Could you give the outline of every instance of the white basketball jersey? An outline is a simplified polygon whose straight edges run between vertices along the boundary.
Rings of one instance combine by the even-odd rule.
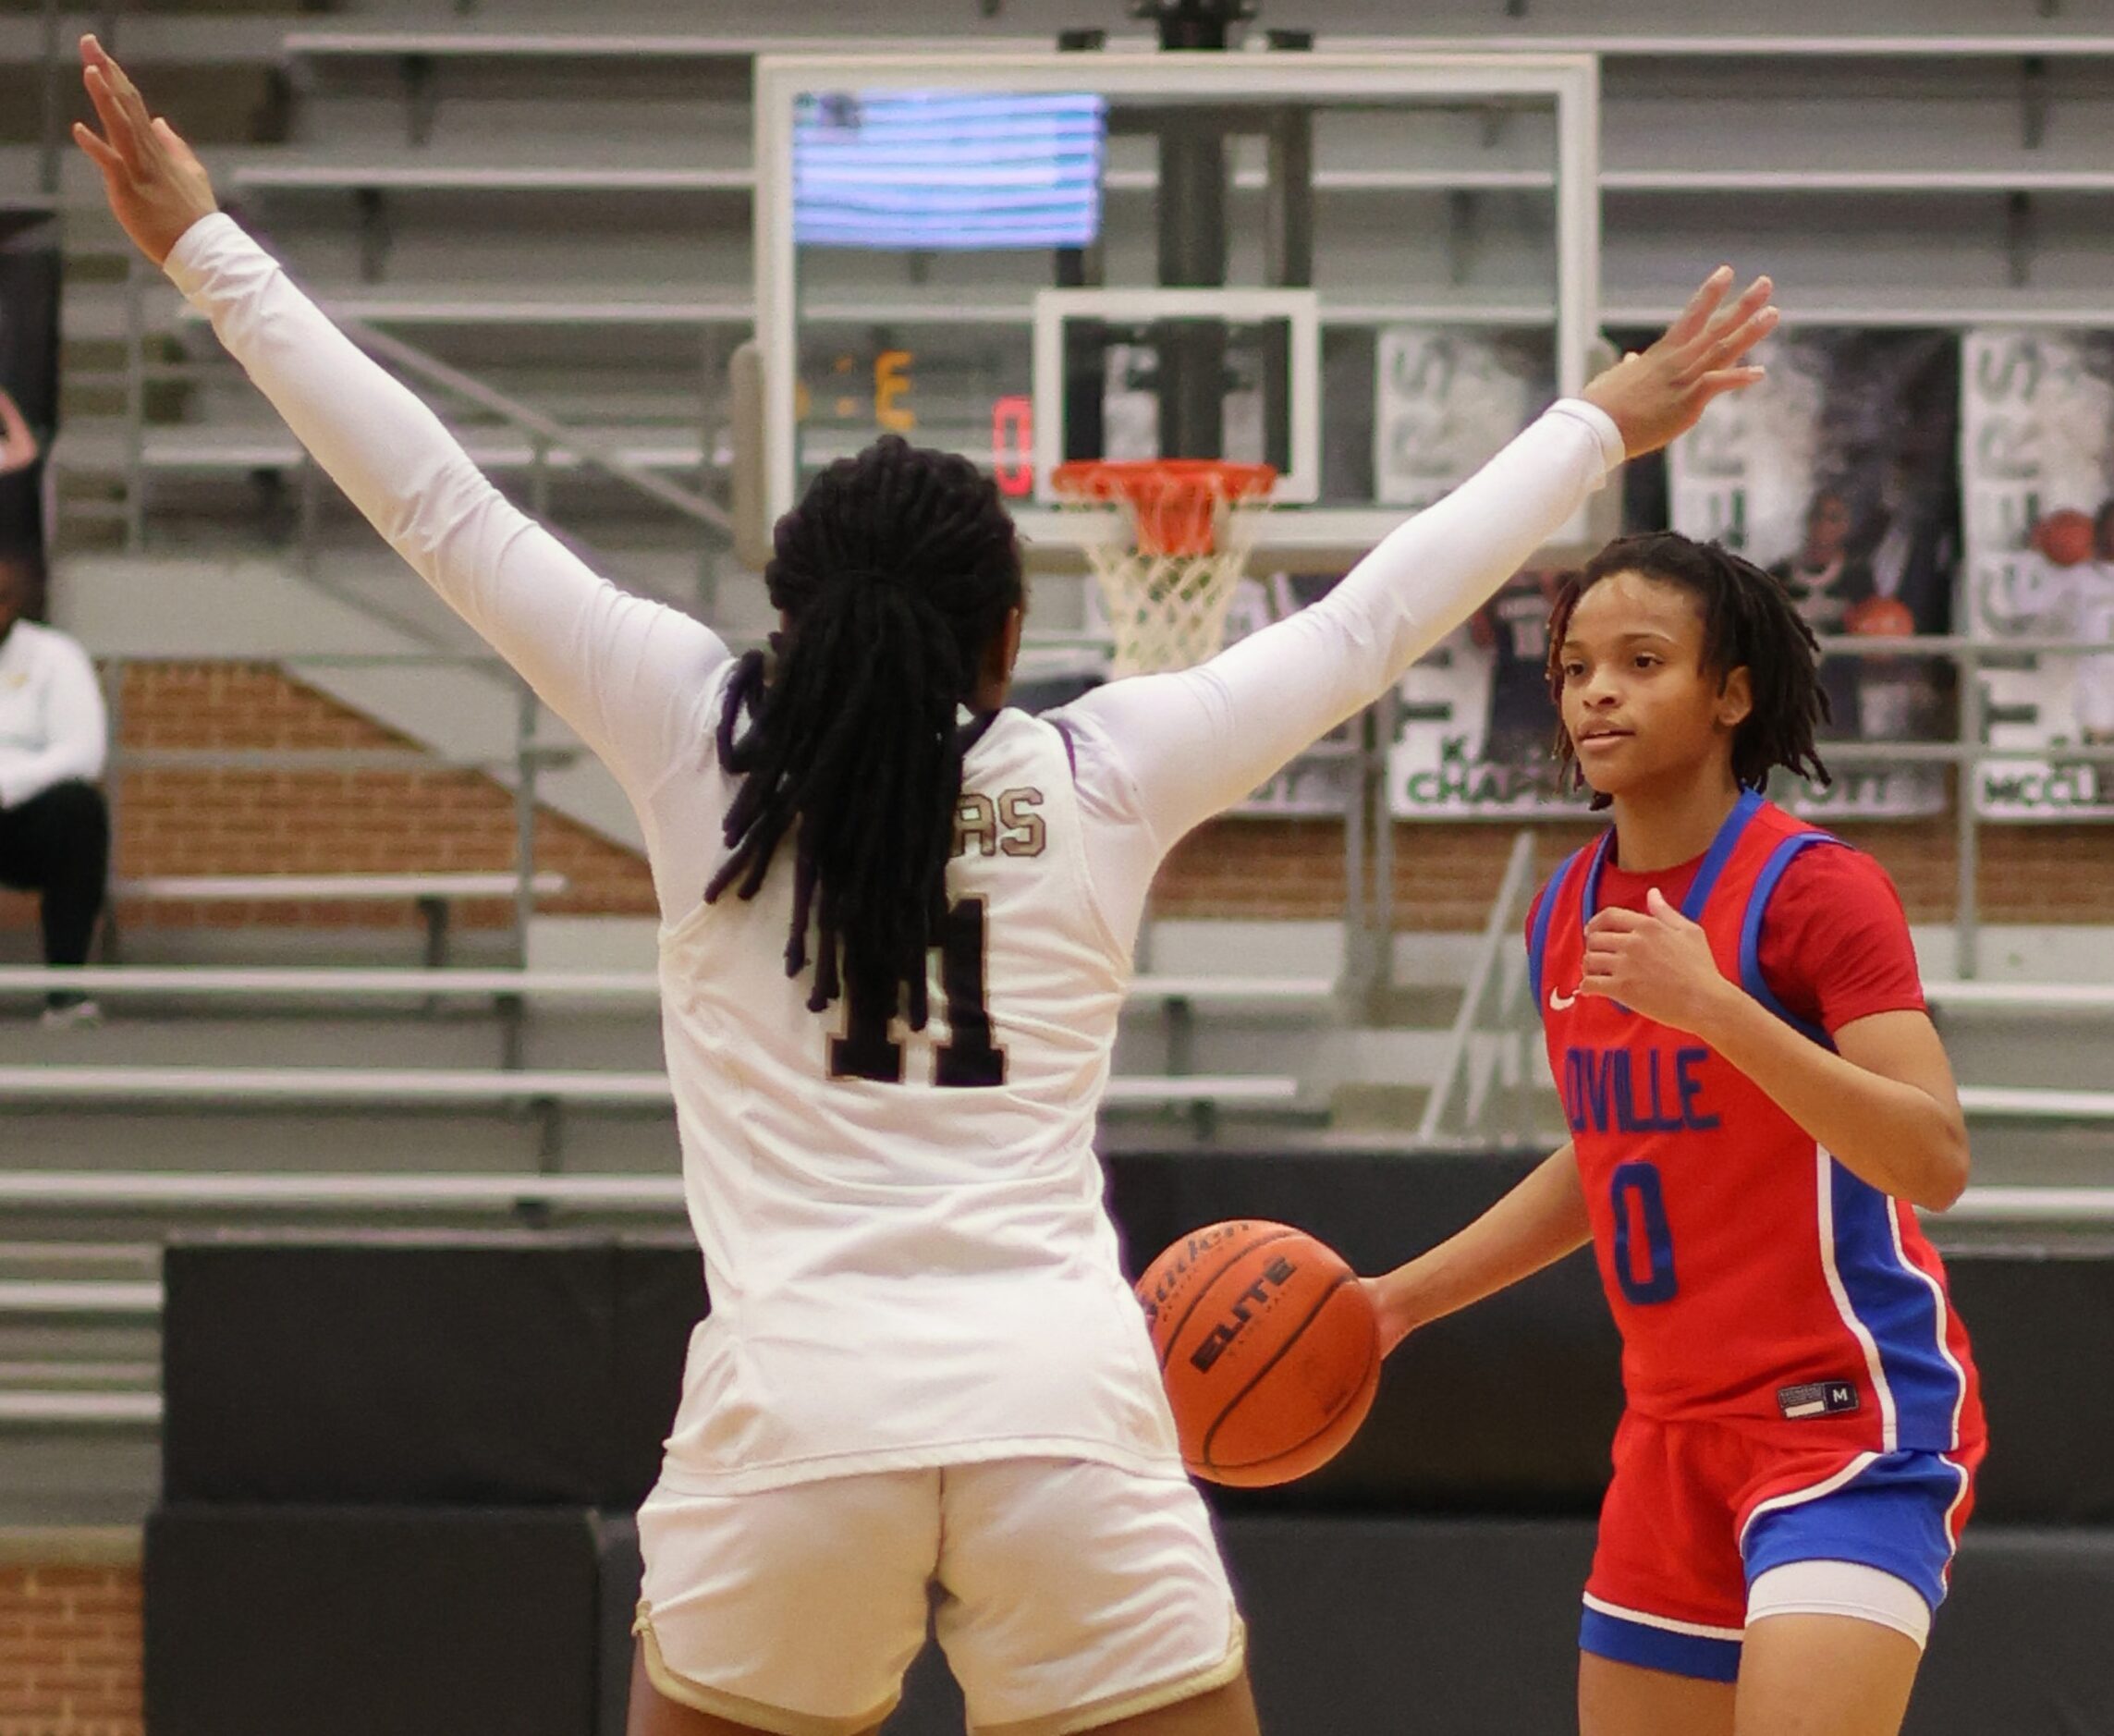
[[[702,622],[612,588],[494,489],[435,417],[352,345],[228,217],[195,223],[168,255],[168,273],[325,470],[398,552],[609,764],[641,815],[662,911],[664,1021],[691,1216],[705,1256],[715,1311],[694,1339],[665,1481],[705,1493],[875,1468],[1052,1453],[1179,1475],[1174,1436],[1140,1310],[1121,1277],[1091,1142],[1129,969],[1127,939],[1167,847],[1280,771],[1298,752],[1384,692],[1567,523],[1623,458],[1623,435],[1603,410],[1565,399],[1442,502],[1394,530],[1324,600],[1185,673],[1109,683],[1070,707],[1094,842],[1093,882],[1065,741],[1052,726],[1006,713],[970,753],[946,930],[932,958],[933,1029],[917,1034],[861,1009],[806,1011],[809,980],[785,977],[791,851],[752,902],[702,903],[731,787],[709,748],[735,660]]]
[[[669,1073],[676,1085],[690,1213],[704,1255],[713,1312],[696,1331],[663,1482],[705,1494],[865,1471],[1017,1455],[1086,1458],[1179,1475],[1179,1451],[1141,1313],[1121,1273],[1092,1137],[1130,966],[1091,887],[1066,742],[1056,727],[1007,710],[968,752],[948,881],[948,924],[931,958],[929,1028],[843,1000],[820,1016],[806,1009],[813,973],[785,974],[793,863],[789,839],[756,899],[701,904],[663,936],[661,964]]]

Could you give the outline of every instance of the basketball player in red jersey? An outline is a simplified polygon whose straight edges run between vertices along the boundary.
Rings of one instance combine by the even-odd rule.
[[[1887,1736],[1899,1731],[1983,1454],[1983,1423],[1968,1342],[1912,1207],[1948,1207],[1967,1182],[1967,1139],[1949,1062],[1925,1009],[1904,911],[1878,863],[1762,799],[1773,768],[1826,777],[1813,743],[1823,713],[1814,641],[1780,582],[1718,546],[1661,532],[1615,542],[1565,587],[1551,616],[1549,682],[1561,714],[1560,751],[1615,825],[1563,865],[1539,894],[1529,921],[1531,978],[1572,1140],[1478,1222],[1372,1285],[1387,1344],[1591,1242],[1623,1341],[1627,1400],[1581,1628],[1580,1720],[1583,1736]]]

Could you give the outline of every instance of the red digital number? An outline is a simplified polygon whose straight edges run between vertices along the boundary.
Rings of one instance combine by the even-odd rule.
[[[1026,396],[1008,396],[997,398],[993,406],[992,466],[995,480],[1001,494],[1008,497],[1023,497],[1032,493],[1034,483],[1033,400]]]

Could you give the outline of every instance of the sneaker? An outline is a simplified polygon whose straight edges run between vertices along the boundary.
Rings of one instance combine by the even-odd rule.
[[[94,1029],[100,1027],[104,1021],[102,1010],[97,1003],[86,997],[78,997],[46,1007],[41,1017],[41,1024],[44,1029],[56,1031]]]

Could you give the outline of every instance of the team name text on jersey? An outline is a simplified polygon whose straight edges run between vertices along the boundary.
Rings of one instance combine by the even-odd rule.
[[[1574,1132],[1707,1131],[1720,1127],[1719,1115],[1705,1112],[1700,1101],[1705,1083],[1696,1071],[1710,1056],[1706,1047],[1682,1047],[1670,1055],[1656,1046],[1638,1050],[1570,1046],[1564,1051],[1561,1091],[1568,1123]]]

